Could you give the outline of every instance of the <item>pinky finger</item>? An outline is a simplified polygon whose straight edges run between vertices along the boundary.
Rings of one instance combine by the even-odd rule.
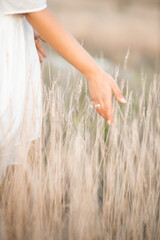
[[[40,63],[44,62],[43,61],[42,58],[38,52],[38,54]]]

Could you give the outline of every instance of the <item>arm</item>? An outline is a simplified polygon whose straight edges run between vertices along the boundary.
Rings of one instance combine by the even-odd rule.
[[[112,90],[115,95],[116,99],[120,102],[124,104],[125,100],[122,95],[118,86],[112,77],[101,69],[94,60],[88,53],[74,38],[59,22],[53,14],[48,10],[46,9],[41,11],[28,13],[24,15],[28,21],[49,44],[65,59],[69,62],[83,74],[88,80],[90,93],[93,104],[99,103],[102,106],[96,111],[103,117],[107,120],[108,124],[113,124],[112,107]]]

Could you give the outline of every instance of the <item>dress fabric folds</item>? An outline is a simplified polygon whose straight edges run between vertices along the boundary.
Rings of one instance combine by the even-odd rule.
[[[41,134],[42,114],[42,86],[41,71],[38,54],[35,46],[33,29],[22,13],[38,11],[45,9],[47,5],[45,0],[0,0],[0,53],[1,51],[0,60],[0,182],[4,175],[4,164],[6,168],[10,164],[16,164],[16,157],[13,157],[14,148],[20,144],[39,138]],[[12,160],[8,157],[1,157],[12,155]]]

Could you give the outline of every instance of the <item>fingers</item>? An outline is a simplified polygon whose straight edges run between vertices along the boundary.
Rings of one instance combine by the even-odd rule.
[[[100,108],[95,108],[98,113],[107,121],[108,125],[109,125],[113,124],[113,120],[112,105],[112,92],[110,91],[111,92],[106,95],[105,96],[103,100],[103,102],[98,103],[100,104]],[[99,104],[94,102],[93,101],[94,106],[96,104]]]
[[[37,49],[37,51],[39,58],[40,63],[44,62],[43,61],[43,60],[40,54],[41,53],[43,57],[45,57],[46,59],[47,56],[39,40],[39,35],[36,35],[36,33],[34,33],[35,40],[35,44]]]
[[[37,50],[42,54],[42,56],[46,58],[46,54],[41,44],[37,38],[35,41],[35,42]]]
[[[109,104],[111,105],[104,107],[103,108],[101,104],[101,107],[98,109],[97,107],[96,110],[107,122],[108,124],[109,125],[113,124],[113,118],[112,107],[112,103]]]
[[[34,36],[35,40],[38,39],[43,40],[41,41],[46,42],[46,40],[42,37],[40,35],[35,29],[34,32]]]
[[[106,99],[106,105],[103,112],[104,112],[105,120],[107,121],[108,125],[109,125],[113,124],[113,120],[112,105],[112,98],[111,97],[108,99]]]
[[[42,61],[42,58],[38,52],[38,54],[40,63],[42,63],[43,59]]]
[[[110,82],[111,88],[114,94],[116,99],[121,103],[126,103],[126,100],[123,96],[116,82],[114,81],[116,80],[113,80]]]

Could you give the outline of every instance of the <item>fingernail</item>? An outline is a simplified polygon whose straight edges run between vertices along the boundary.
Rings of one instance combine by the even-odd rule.
[[[111,125],[111,121],[109,120],[107,121],[108,125]]]
[[[121,98],[120,100],[122,103],[126,103],[126,99],[125,98]]]

